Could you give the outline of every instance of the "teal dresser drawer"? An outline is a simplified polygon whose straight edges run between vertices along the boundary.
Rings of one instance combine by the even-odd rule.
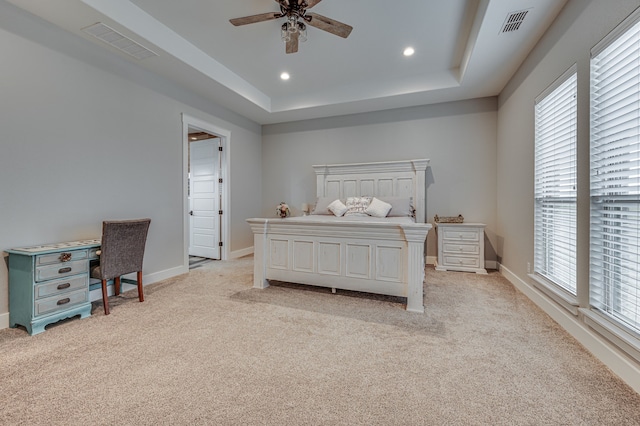
[[[89,299],[88,288],[84,288],[82,289],[34,301],[34,316],[37,317],[43,315],[48,315],[60,311],[65,311],[76,305],[87,303]]]
[[[90,260],[94,260],[99,258],[98,252],[100,251],[100,247],[96,247],[88,250],[88,257]]]
[[[71,250],[73,251],[68,251],[56,253],[52,253],[43,255],[36,256],[36,266],[46,265],[50,264],[59,263],[65,263],[71,261],[82,260],[88,258],[88,250]]]
[[[89,264],[87,260],[75,260],[77,261],[60,262],[52,265],[44,266],[40,266],[36,268],[35,277],[35,281],[39,282],[51,279],[79,274],[84,272],[88,272]]]
[[[86,273],[83,274],[55,280],[48,281],[44,283],[35,285],[35,298],[40,299],[76,290],[85,288],[88,278]]]

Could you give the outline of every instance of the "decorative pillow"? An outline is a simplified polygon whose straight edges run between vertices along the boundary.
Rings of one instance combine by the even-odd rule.
[[[347,211],[347,208],[338,198],[328,205],[328,210],[331,212],[336,216],[340,217],[344,215]]]
[[[403,216],[414,217],[414,210],[411,204],[411,199],[408,197],[380,197],[379,199],[391,205],[391,209],[387,215],[387,217],[399,217]]]
[[[337,198],[331,197],[318,197],[313,211],[309,214],[314,215],[329,215],[334,214],[328,210],[328,206]]]
[[[378,199],[374,197],[371,201],[369,205],[365,210],[365,213],[371,216],[381,218],[386,217],[392,208],[392,205]]]
[[[347,210],[344,216],[366,216],[368,215],[364,212],[369,205],[371,199],[368,197],[348,197],[346,204]]]

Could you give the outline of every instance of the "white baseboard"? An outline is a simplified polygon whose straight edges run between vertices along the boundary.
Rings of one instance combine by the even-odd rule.
[[[498,265],[503,276],[554,320],[588,350],[638,393],[640,393],[640,366],[622,353],[613,345],[590,328],[578,318],[557,304],[532,285],[521,279],[504,266]]]
[[[8,313],[0,314],[0,329],[10,328],[9,327],[9,313],[7,312]]]
[[[437,256],[426,256],[425,262],[429,265],[435,265],[437,260]]]
[[[181,274],[188,273],[188,266],[179,266],[176,267],[153,273],[143,276],[143,284],[144,286],[170,278]],[[90,300],[91,302],[102,299],[102,294],[101,289],[95,289],[90,292]],[[122,283],[121,291],[127,291],[135,288],[137,286],[126,283]],[[122,276],[124,278],[135,280],[136,276],[135,273]],[[107,290],[110,297],[114,294],[114,290],[113,286],[109,286]]]
[[[229,260],[235,259],[254,254],[254,247],[252,246],[244,249],[236,250],[232,252],[229,253]]]

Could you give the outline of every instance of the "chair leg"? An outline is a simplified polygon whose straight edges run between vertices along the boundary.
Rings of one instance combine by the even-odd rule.
[[[142,271],[138,271],[137,274],[137,284],[139,296],[139,301],[142,302],[144,301],[143,287],[142,280]]]
[[[119,276],[114,278],[114,291],[116,296],[120,294],[121,284],[121,276],[120,278]]]
[[[109,315],[109,308],[107,290],[107,280],[103,279],[102,282],[102,289],[103,303],[104,311],[105,315]]]

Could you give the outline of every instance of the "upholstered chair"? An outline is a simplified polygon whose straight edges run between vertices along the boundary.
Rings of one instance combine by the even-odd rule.
[[[115,295],[120,295],[121,276],[133,272],[137,272],[137,286],[140,303],[144,301],[142,278],[142,269],[145,246],[149,226],[151,220],[147,218],[137,220],[103,221],[102,238],[100,252],[100,263],[98,267],[92,269],[91,276],[101,280],[104,311],[105,315],[109,315],[109,305],[107,293],[107,282],[113,278]]]

